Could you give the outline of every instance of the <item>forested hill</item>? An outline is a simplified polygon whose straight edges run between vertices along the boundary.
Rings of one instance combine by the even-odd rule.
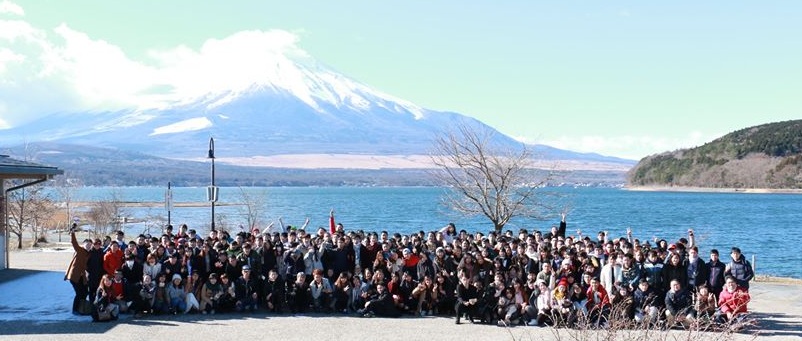
[[[794,120],[756,126],[736,131],[699,147],[654,155],[642,159],[628,174],[628,183],[632,186],[681,186],[719,188],[802,188],[802,120]]]

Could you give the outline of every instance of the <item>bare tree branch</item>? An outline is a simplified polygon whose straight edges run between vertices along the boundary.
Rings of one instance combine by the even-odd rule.
[[[430,155],[431,162],[438,168],[432,174],[437,181],[452,190],[442,200],[444,204],[459,213],[469,215],[481,215],[487,217],[494,225],[498,232],[514,217],[539,217],[539,211],[542,206],[538,189],[544,185],[549,177],[538,178],[534,169],[530,151],[523,145],[518,148],[503,148],[494,142],[495,132],[487,127],[477,128],[460,123],[453,131],[436,138],[433,151]]]

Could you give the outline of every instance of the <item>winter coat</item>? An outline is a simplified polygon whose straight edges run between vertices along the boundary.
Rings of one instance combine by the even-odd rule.
[[[110,250],[105,253],[103,260],[103,265],[105,272],[111,276],[114,276],[115,272],[122,267],[123,261],[123,251],[118,249],[116,253]]]
[[[670,291],[666,293],[665,302],[667,312],[668,310],[672,315],[676,316],[680,314],[684,314],[691,306],[692,302],[691,297],[688,290],[684,290],[675,291]]]
[[[747,291],[743,288],[737,287],[735,291],[731,292],[725,289],[720,294],[718,304],[722,313],[727,313],[731,312],[736,313],[745,313],[747,310],[747,304],[751,298]]]
[[[753,279],[754,275],[753,270],[751,265],[742,254],[738,260],[734,260],[727,264],[725,272],[725,275],[729,274],[735,278],[738,287],[743,288],[748,291],[749,287],[749,282]]]
[[[180,285],[176,286],[172,284],[168,284],[167,287],[167,296],[170,302],[171,301],[175,299],[180,299],[183,301],[187,300],[186,299],[186,294],[184,290],[183,285]]]
[[[87,278],[86,274],[89,257],[89,251],[79,245],[75,233],[71,233],[71,243],[75,253],[71,262],[65,274],[64,280],[68,280],[75,283],[87,283]]]

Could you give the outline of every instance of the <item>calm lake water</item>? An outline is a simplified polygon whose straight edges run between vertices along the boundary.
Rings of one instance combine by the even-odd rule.
[[[553,205],[560,207],[570,206],[572,210],[568,218],[568,232],[574,234],[577,228],[593,238],[599,230],[607,230],[614,236],[624,236],[627,227],[631,227],[636,238],[649,241],[654,236],[672,241],[685,236],[689,228],[695,229],[701,253],[706,259],[709,249],[716,248],[728,256],[730,247],[739,246],[747,257],[757,256],[756,269],[759,274],[802,278],[802,228],[802,195],[786,194],[638,192],[618,189],[584,188],[554,188],[543,190],[559,196],[548,195]],[[450,222],[470,232],[492,230],[492,225],[486,219],[454,216],[439,203],[444,192],[442,188],[419,187],[367,188],[330,187],[326,188],[244,188],[246,192],[264,203],[262,215],[265,225],[281,216],[285,224],[301,225],[307,216],[311,219],[310,227],[326,226],[329,210],[334,208],[337,220],[348,229],[409,233],[415,231],[437,229]],[[82,188],[75,195],[74,201],[108,200],[115,191],[123,201],[163,201],[166,188]],[[210,207],[174,208],[171,213],[173,226],[184,223],[201,232],[208,231],[210,223]],[[130,227],[128,232],[138,234],[150,228],[154,235],[166,221],[167,213],[164,207],[153,208],[127,208],[125,214],[132,217],[148,219],[146,223]],[[238,225],[245,225],[244,207],[240,205],[223,205],[214,209],[229,231],[239,231]],[[556,211],[544,220],[515,220],[506,226],[513,230],[521,228],[547,230],[560,219]],[[205,187],[192,188],[173,188],[174,202],[206,202]],[[220,188],[219,204],[233,204],[243,202],[240,188]]]

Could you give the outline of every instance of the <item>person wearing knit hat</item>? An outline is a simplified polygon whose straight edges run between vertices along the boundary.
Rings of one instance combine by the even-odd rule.
[[[167,294],[169,301],[170,312],[173,314],[176,314],[180,312],[186,312],[187,307],[186,298],[186,293],[183,286],[181,285],[182,275],[175,273],[172,278],[172,283],[168,285]]]

